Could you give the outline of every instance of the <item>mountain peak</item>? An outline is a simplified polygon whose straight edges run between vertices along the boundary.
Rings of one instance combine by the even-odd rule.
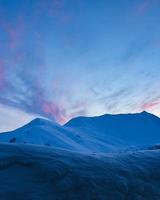
[[[159,118],[159,117],[151,113],[146,111],[143,111],[138,114],[148,117],[146,116],[150,117]]]
[[[54,122],[48,119],[42,118],[36,118],[32,120],[29,124],[33,126],[47,125],[52,125],[56,122]]]
[[[145,111],[140,112],[140,114],[148,114],[146,115],[150,114],[152,114],[148,112],[144,110]]]

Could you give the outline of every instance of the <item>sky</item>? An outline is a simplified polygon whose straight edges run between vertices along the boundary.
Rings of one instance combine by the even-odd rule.
[[[0,131],[11,130],[22,125],[36,117],[43,117],[51,119],[59,123],[63,124],[70,119],[77,116],[91,116],[109,113],[113,114],[120,113],[129,113],[140,112],[145,110],[154,114],[160,117],[160,25],[160,0],[123,0],[119,1],[115,0],[0,0],[0,122],[1,126]]]

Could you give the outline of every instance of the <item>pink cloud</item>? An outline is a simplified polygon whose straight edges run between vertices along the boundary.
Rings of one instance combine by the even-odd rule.
[[[63,112],[63,107],[59,106],[53,102],[49,102],[45,101],[47,102],[43,102],[42,106],[42,110],[46,115],[50,116],[54,119],[60,123],[63,123],[65,121],[65,117],[63,115],[62,117],[64,110]]]
[[[146,110],[154,108],[159,105],[160,105],[160,101],[156,101],[154,102],[147,102],[142,105],[142,110]]]

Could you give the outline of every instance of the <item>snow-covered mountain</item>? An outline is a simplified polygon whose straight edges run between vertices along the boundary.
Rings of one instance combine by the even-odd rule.
[[[160,119],[154,115],[144,112],[138,114],[116,115],[105,115],[98,117],[81,117],[73,119],[63,126],[48,120],[42,119],[36,119],[17,130],[0,134],[0,199],[5,200],[13,199],[18,200],[78,200],[82,199],[87,200],[160,200],[160,144]],[[138,145],[142,147],[133,147],[133,145]]]
[[[123,146],[120,142],[108,137],[107,142],[99,139],[91,132],[93,131],[89,131],[88,134],[77,129],[63,126],[60,125],[51,121],[44,119],[37,118],[32,121],[24,126],[20,128],[10,132],[1,133],[0,136],[0,142],[28,144],[30,144],[50,146],[57,148],[73,151],[75,151],[89,153],[97,151],[102,152],[115,151],[115,147],[118,145],[118,147]]]
[[[81,117],[75,118],[71,120],[63,126],[51,121],[44,119],[37,118],[26,125],[18,129],[13,131],[0,134],[0,142],[18,143],[25,144],[33,144],[49,146],[62,149],[73,151],[89,153],[98,152],[102,153],[107,152],[114,152],[121,149],[122,150],[128,148],[132,146],[142,146],[151,145],[155,144],[160,143],[160,119],[152,114],[145,112],[137,114],[132,114],[110,115],[105,115],[97,117]]]
[[[66,122],[65,127],[71,127],[77,129],[75,130],[91,131],[98,134],[96,135],[102,138],[100,139],[104,139],[108,136],[118,139],[124,142],[124,144],[129,145],[149,145],[157,143],[160,143],[160,118],[149,113],[144,111],[144,112],[133,114],[128,114],[108,115],[108,114],[96,117],[78,117],[71,120],[67,123]]]

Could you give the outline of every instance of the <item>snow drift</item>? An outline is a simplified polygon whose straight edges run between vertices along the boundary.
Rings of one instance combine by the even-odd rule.
[[[83,198],[85,200],[160,200],[160,169],[159,171],[160,163],[160,150],[150,150],[130,152],[118,154],[94,155],[89,155],[71,152],[57,149],[31,145],[1,144],[0,147],[0,199],[11,200],[9,199],[20,200],[78,200]]]

